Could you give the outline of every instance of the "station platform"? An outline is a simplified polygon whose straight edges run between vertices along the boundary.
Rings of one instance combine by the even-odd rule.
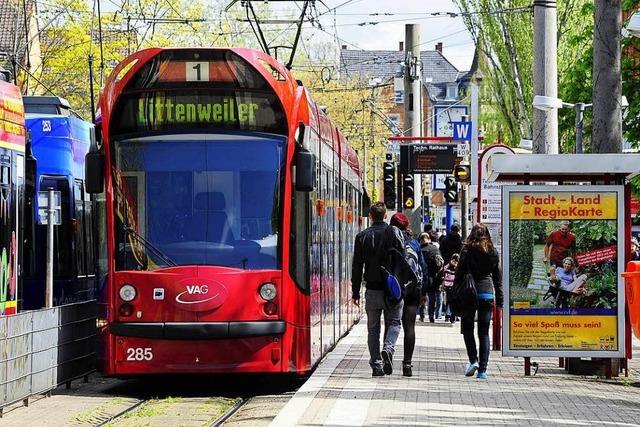
[[[366,340],[366,319],[362,319],[321,363],[309,379],[283,408],[272,422],[270,426],[453,426],[470,425],[477,426],[536,425],[601,425],[640,426],[640,361],[631,360],[629,378],[622,377],[609,380],[567,374],[558,364],[558,358],[533,360],[539,363],[538,374],[525,378],[522,358],[502,357],[501,351],[491,351],[487,380],[464,376],[464,370],[468,362],[459,325],[416,323],[416,348],[413,359],[413,377],[403,377],[401,367],[403,334],[399,339],[394,358],[393,375],[382,377],[371,377]]]

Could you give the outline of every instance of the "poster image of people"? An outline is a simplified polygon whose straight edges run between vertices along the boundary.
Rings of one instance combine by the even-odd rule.
[[[621,217],[623,193],[615,186],[519,186],[506,188],[503,197],[504,224],[503,235],[506,244],[503,253],[503,266],[508,307],[505,307],[505,325],[510,328],[506,337],[505,354],[520,355],[545,354],[551,356],[572,356],[574,352],[583,357],[623,352],[620,340],[624,306],[622,289],[619,273],[622,269],[623,233]]]

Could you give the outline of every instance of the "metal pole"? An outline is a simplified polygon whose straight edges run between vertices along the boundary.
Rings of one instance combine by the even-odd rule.
[[[467,188],[467,183],[460,183],[460,212],[461,210],[460,219],[461,231],[462,231],[461,235],[464,240],[467,236],[467,221],[468,211]],[[467,116],[463,116],[461,121],[466,122],[467,120]]]
[[[54,203],[54,189],[49,189],[47,193],[48,206],[47,213],[47,244],[46,267],[46,293],[45,298],[46,308],[50,308],[53,307],[53,269],[54,247],[54,216],[55,212]]]
[[[376,154],[374,157],[374,163],[373,184],[373,191],[378,199],[379,200],[381,199],[379,194],[378,191],[378,182],[377,178],[378,174],[378,157]]]
[[[534,95],[540,95],[557,98],[557,12],[555,0],[534,0],[533,4],[534,8]],[[557,109],[545,111],[533,109],[533,152],[541,154],[555,154],[559,153],[558,142],[558,120]]]
[[[575,153],[579,154],[583,153],[583,123],[585,107],[585,103],[575,103],[574,107],[576,114],[575,120],[576,134],[576,142]]]
[[[375,94],[375,83],[371,88],[371,94],[370,117],[370,137],[369,142],[371,147],[374,148],[375,146],[374,142],[375,140],[375,121],[374,112],[376,99]],[[375,181],[375,157],[374,155],[374,183]],[[372,188],[371,194],[375,193],[375,188]],[[366,180],[366,174],[365,177]]]
[[[471,109],[472,135],[470,145],[470,158],[471,180],[471,185],[478,185],[478,159],[479,147],[479,128],[480,124],[479,101],[479,88],[476,82],[471,82]]]
[[[405,104],[404,135],[418,137],[422,136],[421,109],[421,95],[420,40],[420,26],[417,24],[406,24],[405,29],[405,69],[404,78]],[[421,229],[421,220],[420,211],[416,209],[418,204],[414,202],[414,207],[407,212],[410,219],[412,229],[415,233],[419,233]],[[421,175],[414,175],[414,199],[417,201],[422,199],[421,179]]]
[[[363,184],[366,192],[367,176],[367,151],[366,146],[365,119],[365,100],[363,100],[362,105],[362,113],[363,111],[362,120],[362,158]]]

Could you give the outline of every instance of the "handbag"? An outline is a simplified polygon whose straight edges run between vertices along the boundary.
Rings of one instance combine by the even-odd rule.
[[[477,290],[475,280],[468,268],[468,261],[465,265],[465,271],[460,280],[456,280],[450,290],[447,296],[452,313],[457,316],[461,316],[476,309],[478,304]]]

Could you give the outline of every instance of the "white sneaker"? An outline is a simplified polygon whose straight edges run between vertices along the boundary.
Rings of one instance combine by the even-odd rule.
[[[465,371],[465,376],[470,377],[474,376],[474,375],[479,368],[479,366],[478,362],[473,362],[475,363],[470,363],[467,367]]]

